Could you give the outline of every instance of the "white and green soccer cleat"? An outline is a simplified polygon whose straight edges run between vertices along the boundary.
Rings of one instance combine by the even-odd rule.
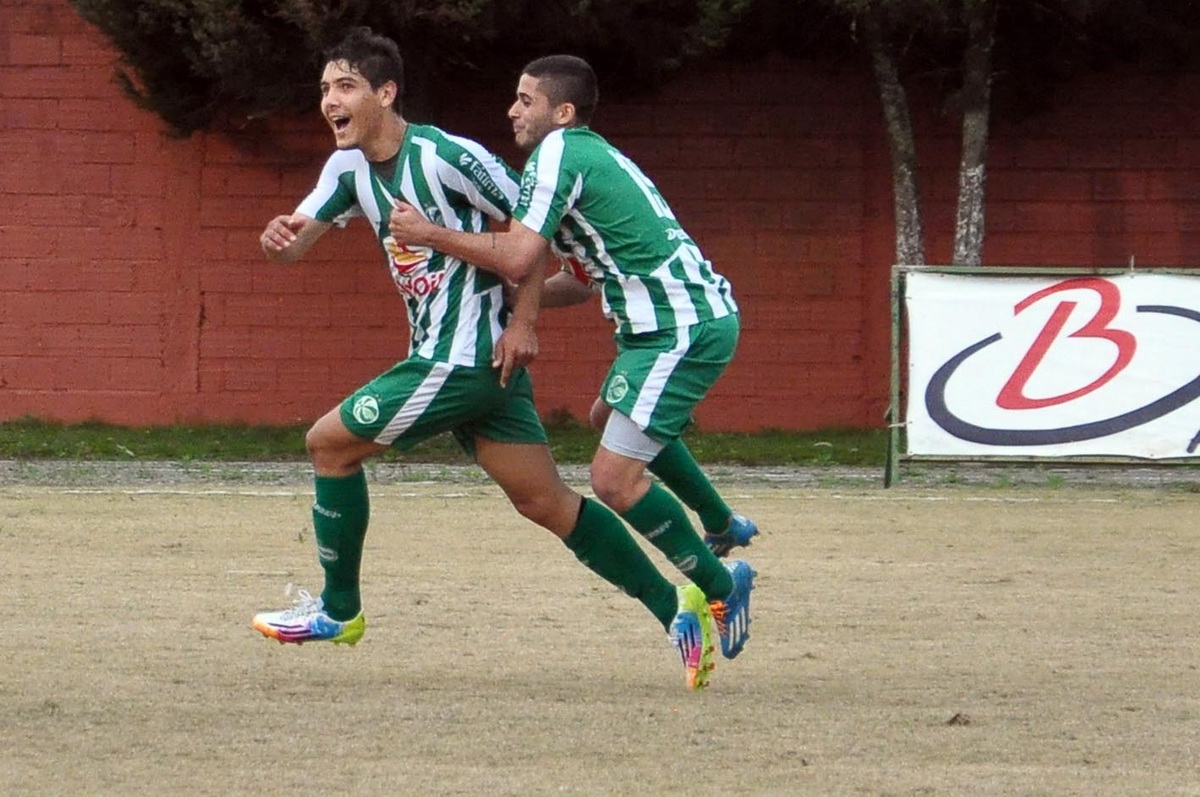
[[[698,690],[708,686],[710,675],[715,666],[711,626],[712,622],[709,604],[700,588],[693,584],[677,587],[678,608],[668,633],[668,638],[679,654],[685,669],[687,687],[692,690]]]
[[[265,636],[283,643],[303,644],[308,641],[328,641],[338,644],[355,645],[364,634],[366,625],[362,612],[348,621],[337,621],[324,612],[322,599],[313,597],[305,590],[299,590],[293,607],[279,611],[258,613],[252,620],[252,626]]]

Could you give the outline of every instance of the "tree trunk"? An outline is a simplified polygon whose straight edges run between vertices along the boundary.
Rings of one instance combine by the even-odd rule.
[[[903,265],[923,265],[925,261],[923,230],[917,185],[917,156],[910,112],[905,91],[900,79],[895,59],[882,30],[881,12],[876,2],[867,6],[862,17],[864,31],[872,62],[883,110],[892,163],[896,244],[896,263]]]
[[[953,260],[956,265],[981,266],[985,229],[985,211],[986,159],[989,131],[992,58],[997,9],[997,0],[964,0],[963,12],[968,38],[963,60],[962,115],[962,151],[959,170],[959,188]]]

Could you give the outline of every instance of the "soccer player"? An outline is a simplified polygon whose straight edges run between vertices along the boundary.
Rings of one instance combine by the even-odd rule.
[[[470,232],[442,224],[410,203],[398,203],[390,215],[389,228],[397,240],[445,251],[513,281],[522,280],[552,252],[572,260],[601,291],[603,309],[616,325],[617,354],[600,394],[611,410],[591,467],[591,485],[597,496],[643,535],[705,592],[718,625],[723,655],[734,658],[748,639],[750,598],[755,572],[745,560],[722,563],[696,532],[680,502],[646,475],[648,464],[667,456],[669,474],[699,469],[679,439],[692,411],[731,361],[739,333],[738,310],[728,281],[718,274],[680,224],[656,187],[630,159],[588,127],[598,96],[594,72],[584,59],[558,54],[533,61],[522,71],[510,113],[517,145],[531,152],[522,175],[519,200],[508,231]],[[749,522],[728,528],[727,548],[749,543],[754,529]],[[703,473],[692,485],[676,478],[670,483],[682,492],[715,492]]]
[[[647,468],[674,492],[678,498],[697,513],[705,531],[704,542],[719,557],[724,557],[735,547],[748,546],[759,531],[754,522],[730,509],[699,466],[681,437],[676,437],[649,462]],[[599,285],[592,283],[577,261],[566,257],[561,270],[546,279],[541,302],[541,307],[561,307],[583,303],[590,299]],[[599,432],[604,432],[612,410],[602,396],[595,399],[589,413],[589,424]]]
[[[694,583],[677,588],[658,571],[613,511],[574,492],[561,481],[534,406],[530,377],[524,367],[536,352],[535,324],[546,260],[540,257],[519,275],[510,319],[505,308],[503,280],[439,249],[397,242],[385,224],[393,204],[401,201],[458,230],[477,232],[508,220],[518,196],[517,175],[478,143],[404,120],[401,112],[402,60],[395,42],[359,27],[326,54],[321,83],[321,112],[333,130],[337,150],[328,158],[315,187],[293,213],[272,218],[260,236],[261,249],[270,261],[297,262],[325,232],[355,216],[364,216],[382,247],[392,278],[405,303],[411,330],[408,357],[360,388],[318,420],[305,437],[315,476],[314,521],[317,553],[324,572],[324,589],[317,598],[302,590],[291,608],[257,614],[251,623],[260,633],[283,642],[329,641],[354,645],[366,631],[360,593],[361,560],[370,511],[363,461],[389,447],[403,449],[449,430],[505,493],[519,513],[556,534],[586,567],[641,602],[661,623],[683,661],[689,688],[706,686],[713,664],[710,605]]]

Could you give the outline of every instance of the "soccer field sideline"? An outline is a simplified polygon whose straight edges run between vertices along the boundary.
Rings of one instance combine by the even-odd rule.
[[[6,485],[0,489],[8,489],[15,495],[33,495],[96,496],[111,495],[156,497],[187,497],[306,498],[312,495],[311,491],[299,490],[238,488],[220,489],[197,487],[154,488],[150,487],[132,488],[119,486],[86,488],[38,485]],[[865,502],[894,502],[945,503],[943,502],[1014,504],[1041,503],[1116,504],[1123,500],[1118,497],[1077,497],[1069,490],[1050,495],[1026,496],[935,495],[927,494],[915,494],[906,490],[898,489],[877,495],[830,492],[810,492],[795,496],[792,500],[803,501],[817,494],[826,501]],[[377,495],[391,499],[416,498],[429,498],[441,500],[474,499],[491,493],[480,490],[473,492],[405,492],[385,485]],[[757,492],[731,491],[726,493],[726,498],[733,502],[761,497],[762,487]],[[434,487],[436,483],[413,483],[413,487]],[[504,498],[498,487],[494,492],[495,498]]]
[[[312,471],[309,462],[277,462],[66,460],[0,460],[0,484],[79,486],[208,484],[311,485]],[[1189,466],[1142,464],[1115,465],[1027,464],[999,461],[988,463],[908,463],[902,467],[897,487],[948,488],[990,486],[1000,488],[1025,486],[1059,488],[1082,486],[1200,489],[1200,468]],[[883,468],[841,467],[742,466],[720,464],[703,466],[714,483],[807,488],[883,488]],[[484,472],[473,464],[454,465],[368,462],[365,469],[372,484],[492,484]],[[564,480],[573,485],[588,485],[588,465],[559,465]]]

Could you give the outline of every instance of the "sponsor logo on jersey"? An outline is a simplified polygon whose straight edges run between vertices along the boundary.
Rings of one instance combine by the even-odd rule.
[[[536,171],[532,170],[526,170],[522,176],[519,192],[519,203],[526,206],[530,203],[534,189],[537,183],[537,178]]]
[[[467,169],[475,179],[479,188],[493,197],[501,197],[502,193],[490,174],[481,162],[468,153],[463,153],[459,159],[460,166]]]
[[[405,296],[420,299],[426,297],[440,288],[445,279],[446,272],[436,272],[410,276],[393,274],[395,284],[400,293]]]
[[[432,248],[421,246],[409,246],[398,241],[393,236],[387,236],[382,243],[389,256],[389,263],[394,276],[398,274],[408,274],[427,264],[432,254]]]
[[[619,374],[611,379],[608,385],[606,393],[606,402],[610,404],[616,404],[622,401],[629,391],[629,383],[623,375]]]
[[[406,297],[423,298],[437,290],[444,282],[445,272],[428,272],[428,265],[433,252],[432,248],[421,246],[409,246],[398,242],[390,236],[383,240],[383,245],[389,256],[389,267],[394,283],[401,294]]]
[[[367,425],[375,423],[379,419],[380,413],[380,409],[377,399],[373,396],[365,395],[357,398],[352,407],[352,415],[358,422]]]

